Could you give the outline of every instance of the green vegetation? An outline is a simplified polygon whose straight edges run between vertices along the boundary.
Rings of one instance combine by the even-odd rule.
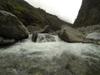
[[[61,28],[60,26],[63,24],[70,24],[68,23],[67,23],[61,20],[55,16],[47,13],[43,10],[39,8],[36,8],[27,3],[26,1],[22,0],[0,0],[0,8],[1,10],[5,10],[10,12],[17,16],[21,22],[23,22],[24,25],[29,26],[29,25],[36,26],[38,25],[39,27],[43,27],[47,25],[50,25],[51,28],[55,30]]]

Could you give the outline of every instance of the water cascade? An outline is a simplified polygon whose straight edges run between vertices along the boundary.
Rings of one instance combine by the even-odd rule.
[[[51,35],[46,33],[44,34],[38,34],[38,36],[36,42],[56,42],[61,40],[57,37],[59,36],[53,35]]]

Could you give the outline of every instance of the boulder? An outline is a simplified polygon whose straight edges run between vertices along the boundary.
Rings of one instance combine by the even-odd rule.
[[[32,41],[35,42],[36,42],[38,37],[38,33],[37,32],[33,32],[32,37]]]
[[[84,34],[79,31],[74,29],[74,28],[67,26],[66,27],[62,27],[61,31],[59,33],[58,31],[58,35],[63,41],[70,42],[83,42],[84,38]]]
[[[10,13],[6,11],[0,10],[0,36],[4,38],[11,39],[19,40],[24,39],[28,37],[28,31],[24,25],[20,22],[16,16],[11,13]]]
[[[86,36],[87,39],[96,40],[100,41],[100,33],[98,32],[93,32],[89,34]]]

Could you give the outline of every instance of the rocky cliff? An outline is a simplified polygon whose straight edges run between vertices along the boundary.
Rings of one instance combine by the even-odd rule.
[[[86,26],[95,25],[100,23],[100,0],[83,0],[81,8],[79,12],[79,14],[74,24],[74,27],[79,27]]]

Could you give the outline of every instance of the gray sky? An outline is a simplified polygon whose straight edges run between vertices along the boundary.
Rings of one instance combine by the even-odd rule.
[[[39,7],[43,9],[52,14],[56,15],[60,18],[66,21],[73,23],[77,16],[79,9],[81,5],[82,0],[25,0],[28,2],[32,5],[36,7]]]

